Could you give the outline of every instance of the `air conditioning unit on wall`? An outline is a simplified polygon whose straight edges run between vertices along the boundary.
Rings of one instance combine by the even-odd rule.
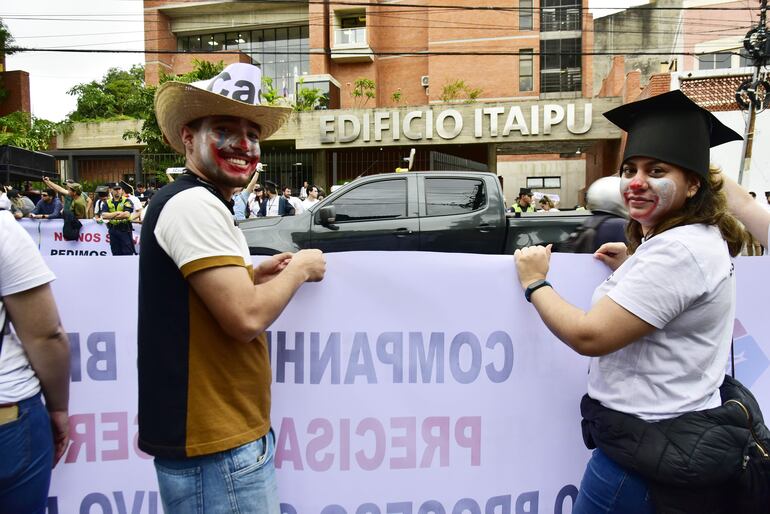
[[[429,76],[425,75],[420,77],[421,86],[424,87],[429,87]]]

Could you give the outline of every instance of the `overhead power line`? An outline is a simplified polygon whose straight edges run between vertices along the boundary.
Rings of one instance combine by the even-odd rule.
[[[215,56],[228,55],[237,55],[243,53],[239,51],[197,51],[193,52],[176,50],[120,50],[98,49],[62,48],[35,48],[13,47],[12,52],[41,52],[64,53],[91,53],[114,54],[208,54]],[[519,50],[514,51],[379,51],[373,51],[358,55],[393,56],[412,56],[416,57],[427,56],[519,56]],[[621,52],[617,51],[607,52],[576,52],[562,51],[550,53],[534,51],[530,55],[616,56],[620,55],[629,56],[667,56],[671,55],[684,56],[698,56],[702,53],[692,52],[649,51]],[[264,51],[259,53],[265,55],[324,55],[333,53],[322,50],[310,50],[308,51]],[[356,51],[346,50],[338,50],[334,53],[349,55],[356,55]],[[720,52],[727,54],[739,55],[739,52]]]
[[[645,11],[755,11],[757,7],[745,6],[659,6],[655,5],[643,6],[620,6],[590,7],[577,4],[571,5],[518,7],[520,6],[479,6],[457,5],[439,5],[431,6],[401,3],[395,4],[384,4],[365,2],[334,2],[335,8],[343,7],[370,7],[380,9],[386,12],[380,13],[370,13],[374,15],[398,12],[413,13],[435,13],[441,11],[511,12],[517,12],[522,11],[533,12],[558,8],[566,8],[584,11],[607,11],[611,10],[620,11],[626,10]],[[0,18],[28,20],[54,20],[71,19],[81,21],[115,21],[102,19],[98,17],[118,17],[125,16],[135,18],[128,21],[141,21],[145,17],[144,13],[137,14],[125,13],[96,13],[92,14],[82,13],[75,14],[69,13],[58,14],[48,13],[44,17],[33,14],[14,14],[0,14]],[[311,0],[304,2],[286,2],[290,3],[302,3],[322,5],[326,2],[322,0]],[[265,3],[263,2],[245,2],[238,3]]]

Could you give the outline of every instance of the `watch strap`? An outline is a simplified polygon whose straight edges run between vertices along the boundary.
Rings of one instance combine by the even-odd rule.
[[[541,279],[534,282],[527,286],[524,293],[527,301],[531,303],[531,296],[536,290],[546,286],[551,287],[553,286],[545,279]]]

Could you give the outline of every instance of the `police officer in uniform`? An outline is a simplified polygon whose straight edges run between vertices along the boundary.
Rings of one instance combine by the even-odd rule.
[[[136,255],[132,234],[133,228],[130,219],[132,213],[134,209],[131,200],[125,195],[120,183],[113,183],[109,185],[111,190],[111,196],[102,202],[101,213],[101,218],[107,221],[111,250],[113,255]]]
[[[536,211],[535,207],[532,202],[532,192],[530,188],[520,188],[519,196],[516,202],[511,207],[510,211],[515,213],[530,212],[534,212]]]

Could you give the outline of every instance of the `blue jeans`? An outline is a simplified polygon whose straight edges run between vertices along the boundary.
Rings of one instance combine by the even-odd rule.
[[[16,420],[0,425],[0,514],[23,513],[37,514],[45,512],[53,462],[53,442],[50,419],[39,394],[18,403],[19,415]]]
[[[271,431],[259,440],[229,450],[204,456],[180,459],[154,458],[163,507],[166,514],[182,513],[229,514],[233,513],[248,514],[280,514],[274,463],[275,445],[275,434]]]
[[[620,467],[600,450],[595,449],[584,474],[578,495],[572,510],[572,514],[654,514],[654,507],[649,495],[647,485],[641,477]]]

